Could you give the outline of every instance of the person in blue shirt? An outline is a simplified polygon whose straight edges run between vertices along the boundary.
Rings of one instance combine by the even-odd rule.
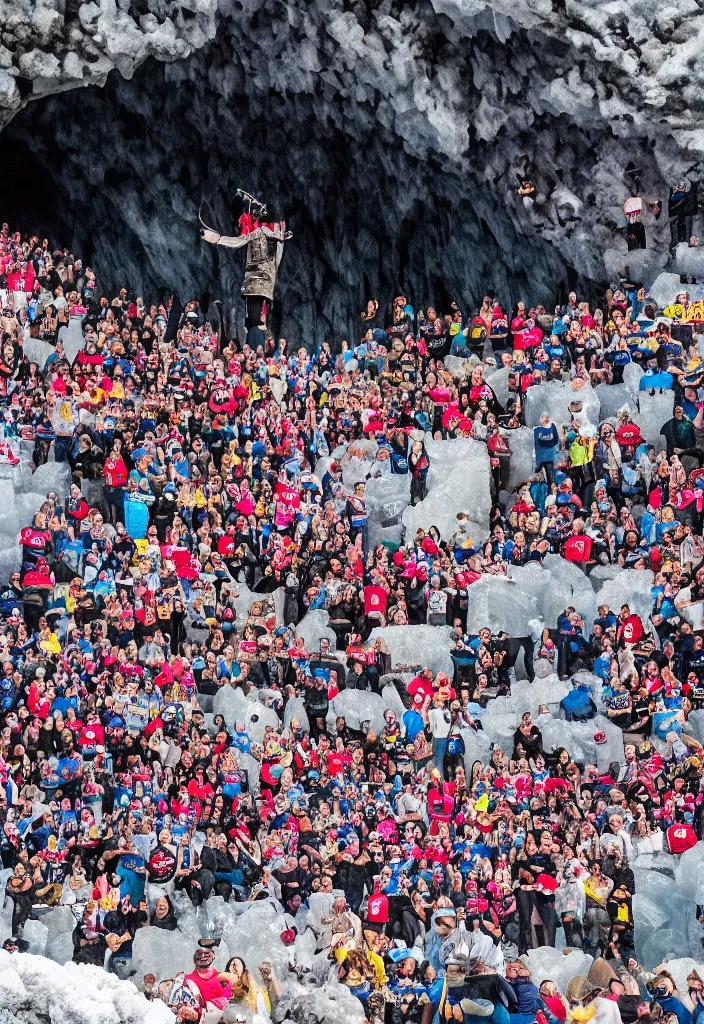
[[[244,753],[249,753],[251,748],[251,743],[244,724],[243,722],[239,721],[235,725],[235,731],[232,739],[231,746],[235,747]]]
[[[65,716],[67,710],[70,706],[78,710],[78,701],[75,695],[71,697],[67,696],[64,686],[57,686],[55,691],[56,695],[51,706],[51,714],[54,715],[61,712],[62,717]]]
[[[558,617],[557,626],[558,669],[561,680],[568,678],[574,662],[581,652],[588,652],[589,646],[583,634],[583,621],[573,607],[569,607]]]
[[[648,358],[647,367],[639,382],[639,391],[667,390],[672,388],[674,379],[671,373],[661,370],[658,365],[655,357]]]
[[[632,361],[627,342],[625,338],[619,338],[619,340],[606,351],[604,355],[604,360],[612,366],[612,384],[622,384],[625,367]]]
[[[409,742],[414,742],[416,738],[426,725],[420,712],[424,701],[423,693],[418,693],[414,695],[411,708],[406,711],[403,716],[403,724],[405,729],[406,737]]]
[[[615,628],[618,624],[618,618],[614,612],[610,610],[609,605],[600,605],[598,608],[598,617],[594,619],[594,624],[600,626],[605,631],[610,628]]]
[[[129,895],[132,905],[137,906],[144,897],[147,874],[143,858],[136,853],[131,852],[122,854],[115,873],[120,879],[120,894],[122,898]]]
[[[507,964],[506,971],[506,980],[513,991],[518,1003],[518,1010],[510,1014],[511,1024],[532,1024],[538,1011],[545,1012],[546,1006],[536,985],[531,980],[530,970],[520,962]]]
[[[556,453],[559,447],[560,439],[556,426],[550,419],[549,414],[543,414],[540,419],[540,424],[533,429],[536,467],[537,472],[544,470],[548,485],[552,486],[555,481],[555,473],[554,466]]]

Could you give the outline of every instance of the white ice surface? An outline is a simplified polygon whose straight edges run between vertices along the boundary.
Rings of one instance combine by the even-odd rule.
[[[407,538],[411,541],[420,526],[427,531],[432,524],[437,527],[443,540],[448,540],[457,530],[456,514],[466,512],[470,522],[470,534],[478,541],[488,535],[489,518],[491,509],[490,492],[490,464],[486,446],[475,439],[454,439],[443,441],[427,441],[426,448],[431,462],[427,480],[427,494],[425,500],[414,506],[408,506],[402,515]]]

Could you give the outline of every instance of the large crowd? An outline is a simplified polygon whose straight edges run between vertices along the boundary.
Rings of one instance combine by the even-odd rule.
[[[704,705],[704,639],[695,613],[704,599],[704,369],[699,343],[704,310],[683,293],[666,313],[628,282],[592,307],[573,293],[556,309],[504,306],[488,293],[477,311],[416,309],[401,295],[387,312],[370,300],[350,341],[293,347],[258,325],[230,340],[194,302],[149,305],[124,287],[112,300],[102,294],[93,272],[69,251],[8,230],[0,235],[2,462],[63,463],[71,470],[68,493],[50,492],[19,538],[17,569],[0,590],[0,851],[13,913],[8,950],[24,949],[26,923],[61,905],[74,911],[73,958],[130,978],[134,938],[142,928],[178,931],[183,903],[268,901],[279,909],[282,942],[295,950],[304,930],[372,1022],[449,1020],[514,1024],[580,1022],[694,1024],[704,1008],[703,980],[693,971],[683,991],[663,964],[650,974],[636,960],[634,859],[639,848],[681,855],[700,839],[704,754],[689,716]],[[486,575],[501,575],[558,554],[590,576],[598,566],[653,571],[652,613],[602,605],[591,624],[572,607],[527,638],[468,624],[468,591]],[[429,521],[413,535],[378,541],[370,531],[367,482],[346,471],[359,452],[372,478],[406,477],[411,506],[423,505],[428,492],[429,440],[472,438],[486,447],[491,471],[490,533],[473,539],[463,511],[449,540]],[[599,708],[624,737],[624,760],[600,769],[570,753],[570,727],[556,750],[526,710],[504,750],[495,742],[488,761],[469,761],[466,747],[492,702],[509,697],[518,679],[596,677],[599,688],[574,682],[557,713],[567,722],[592,723]],[[189,963],[174,964],[173,976],[134,979],[186,1021],[274,1014],[285,981],[268,962],[216,964],[218,942],[204,934]],[[659,391],[672,397],[660,444],[647,444],[630,408],[591,423],[578,396],[585,385],[621,385],[631,363],[643,370],[640,393]],[[564,423],[544,414],[534,428],[534,473],[510,488],[511,432],[524,426],[528,395],[555,380],[574,394]],[[377,626],[446,627],[453,674],[418,664],[396,666]],[[591,953],[594,967],[565,986],[532,982],[529,951],[558,944]],[[351,689],[387,700],[380,729],[335,714],[335,698]],[[298,625],[317,610],[327,612],[325,635],[307,646]],[[85,341],[77,354],[64,352],[63,329],[79,320]],[[28,360],[29,339],[50,345],[44,365]],[[486,378],[506,370],[501,401]],[[250,709],[248,719],[212,712],[213,707]]]

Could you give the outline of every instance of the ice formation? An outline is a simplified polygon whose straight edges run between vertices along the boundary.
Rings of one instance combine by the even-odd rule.
[[[595,425],[599,422],[600,402],[596,391],[588,384],[575,392],[570,381],[551,381],[538,387],[528,389],[525,402],[526,425],[531,428],[539,424],[541,415],[547,413],[552,421],[559,427],[569,425],[574,415],[578,421]],[[574,414],[570,410],[570,405],[576,401],[581,402],[582,406],[581,412]]]
[[[19,544],[19,536],[21,529],[30,523],[51,489],[62,496],[68,492],[71,476],[68,463],[47,462],[33,472],[29,460],[35,442],[26,443],[13,440],[8,443],[21,460],[15,467],[8,464],[0,465],[0,485],[3,499],[0,508],[0,582],[6,582],[11,573],[20,567],[21,554]]]
[[[130,980],[122,980],[98,967],[70,963],[72,946],[69,938],[76,921],[68,907],[58,907],[46,914],[41,923],[44,937],[48,934],[52,942],[63,937],[66,955],[58,961],[33,952],[12,955],[0,949],[0,1024],[147,1024],[169,1024],[176,1019],[161,1001],[148,1002],[140,992],[144,973],[154,973],[159,980],[172,977],[177,970],[188,969],[198,938],[207,937],[217,940],[215,966],[222,970],[231,956],[242,956],[258,978],[258,965],[267,957],[284,983],[284,998],[276,1019],[298,1021],[318,1020],[319,1024],[336,1024],[340,1019],[339,1012],[342,1007],[346,1023],[362,1022],[361,1004],[330,975],[330,965],[324,954],[323,975],[315,986],[299,984],[294,973],[289,976],[289,965],[316,970],[314,933],[309,926],[330,912],[334,895],[317,894],[310,898],[310,910],[301,910],[295,922],[300,933],[293,948],[282,943],[281,932],[289,925],[281,907],[272,900],[226,904],[221,897],[212,897],[196,911],[182,892],[172,896],[179,927],[174,933],[151,928],[139,929],[135,936]],[[27,938],[34,937],[37,928],[24,931]],[[307,1004],[308,1016],[302,1015]]]
[[[469,517],[469,534],[474,530],[477,541],[488,534],[491,505],[489,486],[490,466],[486,446],[478,441],[470,439],[456,439],[441,441],[428,440],[426,446],[431,463],[427,481],[427,497],[416,506],[408,506],[403,515],[403,524],[408,536],[413,537],[419,527],[426,530],[432,525],[436,525],[443,540],[448,540],[457,529],[456,514],[464,511]]]
[[[351,337],[364,301],[373,294],[383,303],[397,286],[425,300],[429,281],[443,283],[433,301],[475,302],[490,285],[509,301],[529,297],[550,304],[574,283],[617,281],[627,268],[670,294],[673,282],[662,280],[669,242],[668,218],[644,214],[648,250],[627,254],[622,206],[628,192],[625,168],[637,152],[644,195],[667,199],[667,189],[702,156],[701,71],[691,55],[704,18],[697,5],[680,0],[665,7],[584,0],[568,5],[451,0],[332,3],[262,0],[220,6],[215,1],[71,4],[4,0],[0,77],[0,110],[10,120],[6,194],[17,220],[29,222],[43,203],[50,227],[91,253],[106,285],[122,284],[126,271],[132,288],[145,295],[164,282],[186,293],[223,298],[230,315],[238,292],[239,260],[199,245],[197,212],[201,199],[223,231],[233,227],[233,190],[243,183],[262,192],[280,215],[295,213],[296,256],[285,258],[280,279],[284,329],[321,340],[331,331]],[[677,251],[674,277],[697,270],[704,258],[700,250]],[[516,195],[520,175],[534,178],[534,200]]]
[[[381,636],[391,652],[392,665],[418,665],[421,661],[423,666],[431,668],[434,673],[444,672],[452,676],[453,669],[450,654],[451,641],[450,636],[451,631],[449,627],[436,627],[426,625],[394,626],[373,629],[370,635],[370,642]]]
[[[532,632],[531,621],[541,618],[546,626],[553,628],[561,612],[570,604],[582,615],[588,630],[596,612],[595,595],[589,579],[576,566],[557,555],[548,555],[541,566],[531,562],[522,567],[510,566],[508,577],[485,575],[470,587],[468,593],[468,629],[473,633],[485,624],[495,631],[504,631],[513,636],[529,636]],[[637,577],[642,574],[631,572],[623,586],[624,592],[631,583],[639,594],[645,589]],[[650,611],[648,605],[646,618]]]
[[[40,1022],[71,1024],[170,1024],[176,1019],[163,1002],[148,1002],[131,981],[122,981],[98,967],[68,963],[64,967],[46,958],[29,954],[10,954],[0,949],[0,1023],[5,1024],[19,1024],[23,1022]]]
[[[243,723],[246,731],[253,743],[261,743],[266,726],[278,728],[280,724],[278,715],[274,709],[266,706],[258,697],[263,696],[260,691],[252,690],[247,698],[241,688],[232,686],[226,684],[220,688],[213,701],[213,714],[222,714],[229,729],[233,728],[239,722]]]

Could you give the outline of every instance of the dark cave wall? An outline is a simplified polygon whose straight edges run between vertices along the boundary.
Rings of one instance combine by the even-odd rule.
[[[357,337],[359,314],[370,296],[385,304],[400,288],[420,307],[435,301],[444,309],[452,298],[469,309],[490,286],[508,302],[529,292],[534,300],[554,301],[556,285],[566,284],[567,274],[558,252],[538,239],[527,260],[526,247],[497,198],[435,158],[425,162],[408,154],[392,133],[369,124],[370,110],[355,136],[317,122],[310,102],[271,96],[254,109],[246,97],[234,97],[223,112],[211,96],[199,92],[197,113],[188,77],[192,68],[149,61],[130,83],[112,75],[106,86],[48,98],[26,108],[4,133],[13,155],[3,217],[25,230],[51,233],[53,242],[70,245],[93,265],[108,294],[126,282],[135,293],[151,297],[165,287],[178,289],[181,298],[222,299],[231,325],[238,309],[243,255],[209,246],[199,239],[198,209],[202,199],[203,219],[224,232],[236,230],[238,185],[267,198],[270,215],[285,218],[295,237],[287,244],[279,278],[278,302],[281,332],[304,342]]]
[[[494,33],[477,26],[463,39],[454,23],[423,0],[414,5],[347,3],[333,26],[321,7],[276,4],[271,1],[221,12],[216,39],[185,60],[166,65],[149,58],[129,82],[112,71],[104,88],[84,88],[31,102],[5,129],[5,143],[14,154],[4,218],[63,240],[92,263],[107,293],[126,283],[134,292],[151,298],[165,287],[177,289],[182,298],[221,299],[232,329],[239,313],[243,255],[209,246],[198,238],[198,210],[202,201],[204,220],[224,233],[236,230],[238,186],[263,195],[274,218],[285,218],[295,237],[287,244],[279,278],[277,327],[292,341],[357,339],[360,311],[372,296],[384,305],[401,289],[418,308],[434,302],[444,309],[452,298],[468,310],[491,288],[508,305],[521,298],[552,305],[574,284],[591,296],[607,282],[603,253],[621,228],[610,189],[620,198],[616,169],[625,163],[632,144],[614,133],[614,123],[561,112],[540,98],[574,57],[566,40],[494,23]],[[516,195],[519,172],[534,176],[541,201],[528,211]]]

